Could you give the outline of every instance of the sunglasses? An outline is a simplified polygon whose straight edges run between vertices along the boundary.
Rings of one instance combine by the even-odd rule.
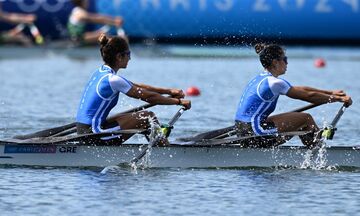
[[[284,56],[282,60],[287,64],[288,64],[288,60],[287,56]]]
[[[119,53],[122,55],[127,55],[128,58],[131,59],[131,51],[126,51],[124,52]]]

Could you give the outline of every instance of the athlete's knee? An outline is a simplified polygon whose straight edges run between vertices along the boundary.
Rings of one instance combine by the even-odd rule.
[[[151,122],[157,122],[156,118],[154,113],[150,111],[139,111],[141,112],[137,112],[135,119],[137,120],[136,122],[136,126],[142,128],[148,128],[151,124]]]
[[[302,119],[307,122],[313,122],[314,120],[311,114],[307,113],[302,113]]]
[[[311,129],[315,129],[315,130],[319,128],[317,126],[315,122],[315,121],[312,116],[312,115],[308,113],[304,113],[304,119],[306,122],[306,126],[307,124],[310,128]]]
[[[140,111],[138,114],[139,117],[142,118],[151,118],[155,117],[155,114],[151,111]]]

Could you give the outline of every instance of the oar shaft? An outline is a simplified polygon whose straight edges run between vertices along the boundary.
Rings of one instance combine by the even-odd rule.
[[[148,150],[158,143],[161,137],[160,136],[156,136],[141,152],[140,154],[139,154],[130,161],[130,164],[136,164],[139,160],[145,156]],[[180,117],[184,112],[185,110],[184,108],[180,108],[174,116],[169,122],[168,125],[172,127],[175,123]]]
[[[309,105],[302,107],[288,112],[302,112],[316,107],[321,105],[323,104],[309,104]]]
[[[175,123],[180,117],[184,112],[185,111],[184,108],[183,108],[179,109],[179,110],[171,120],[170,120],[168,125],[171,127],[175,124]]]
[[[122,114],[127,113],[137,112],[154,106],[157,104],[147,104],[137,107],[121,112]]]
[[[339,110],[338,112],[331,123],[331,124],[330,126],[334,128],[336,127],[336,125],[345,111],[346,108],[344,104]]]
[[[346,106],[344,103],[343,105],[339,110],[329,126],[326,127],[320,131],[321,135],[322,136],[318,138],[321,139],[323,137],[330,140],[333,139],[336,130],[336,126],[341,117],[345,111],[346,110]]]

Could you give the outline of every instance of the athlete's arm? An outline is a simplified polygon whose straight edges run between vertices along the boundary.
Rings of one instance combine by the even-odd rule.
[[[186,109],[190,109],[191,107],[191,101],[187,100],[182,100],[179,98],[173,98],[165,97],[160,93],[167,93],[166,91],[162,92],[163,89],[159,88],[155,88],[147,85],[142,85],[148,88],[143,88],[141,85],[133,83],[130,81],[122,77],[114,75],[115,76],[110,76],[109,79],[111,85],[113,89],[121,92],[127,95],[127,96],[143,100],[151,104],[168,105],[181,105],[185,107]],[[153,89],[158,90],[161,92],[151,91]]]
[[[116,27],[122,26],[124,21],[123,20],[121,17],[112,17],[98,14],[94,13],[90,13],[86,12],[81,15],[80,20],[83,21],[87,22],[100,24],[118,26]]]
[[[312,88],[299,86],[294,86],[289,89],[289,90],[286,95],[291,98],[296,99],[303,100],[311,103],[318,104],[322,104],[336,102],[343,102],[347,104],[349,107],[352,103],[351,97],[346,95],[346,94],[342,95],[334,94],[328,94],[321,91],[313,91]]]
[[[0,12],[0,20],[4,20],[3,21],[15,24],[24,23],[29,24],[33,23],[36,19],[36,16],[31,14],[24,14],[12,13],[8,13]]]
[[[175,98],[179,98],[180,99],[185,97],[185,96],[184,92],[180,89],[164,88],[156,87],[144,84],[133,83],[134,86],[145,89],[149,91],[155,92],[161,94],[166,94],[171,96]]]
[[[318,89],[306,86],[302,86],[300,87],[307,91],[311,91],[318,92],[330,95],[333,95],[344,96],[347,94],[342,90],[326,90]]]
[[[154,91],[150,91],[144,88],[140,87],[136,85],[132,85],[134,86],[125,94],[128,96],[134,98],[140,99],[146,102],[151,104],[168,105],[181,105],[185,107],[186,109],[190,109],[191,107],[191,101],[189,100],[184,100],[177,98],[171,98],[162,96],[160,93]]]

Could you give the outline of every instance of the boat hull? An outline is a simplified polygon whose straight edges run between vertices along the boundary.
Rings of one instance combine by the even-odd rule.
[[[280,166],[305,168],[340,167],[360,167],[360,147],[327,147],[323,149],[310,150],[299,146],[284,146],[266,149],[262,148],[244,148],[237,145],[213,146],[195,146],[173,145],[169,147],[153,147],[144,159],[139,164],[149,167],[167,167],[190,168],[218,168],[241,167],[276,167]],[[0,165],[7,165],[49,166],[72,167],[104,167],[122,164],[127,164],[141,152],[141,145],[131,144],[116,146],[75,145],[70,144],[58,145],[50,145],[16,144],[11,143],[0,145]]]

